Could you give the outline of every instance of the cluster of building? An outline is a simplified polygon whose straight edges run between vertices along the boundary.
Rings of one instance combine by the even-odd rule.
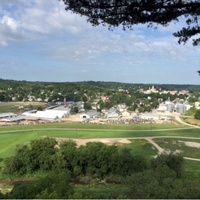
[[[33,110],[24,112],[19,115],[16,114],[11,112],[5,113],[1,113],[0,116],[0,122],[3,123],[18,123],[16,122],[26,121],[27,123],[34,122],[39,122],[44,120],[46,121],[53,120],[51,121],[67,117],[70,113],[70,109],[69,107],[61,106],[57,106],[55,107],[50,107],[42,111]]]
[[[157,110],[161,112],[166,112],[164,111],[173,112],[179,113],[181,114],[185,112],[191,108],[192,106],[190,104],[189,105],[187,101],[181,100],[176,100],[172,101],[168,100],[160,104],[159,105],[159,106]]]
[[[153,85],[152,87],[146,90],[142,89],[139,89],[139,92],[146,94],[156,93],[163,94],[168,94],[168,93],[172,95],[179,94],[189,94],[189,91],[187,90],[177,91],[179,90],[166,90],[156,89]]]
[[[80,118],[85,119],[103,118],[105,119],[114,118],[118,118],[131,116],[131,112],[128,111],[126,104],[119,104],[109,109],[102,109],[101,112],[98,112],[98,101],[96,100],[92,105],[92,110],[85,112],[83,100],[79,102],[69,101],[67,103],[65,99],[64,102],[57,102],[57,104],[52,105],[45,109],[41,111],[37,110],[32,110],[24,112],[19,115],[10,112],[8,113],[0,113],[0,122],[5,123],[13,122],[28,121],[34,121],[49,120],[53,121],[67,117],[71,114],[73,109],[76,108]],[[182,99],[176,99],[171,102],[169,98],[168,100],[159,104],[157,111],[162,112],[168,112],[172,113],[175,112],[181,114],[189,110],[192,106],[186,101]],[[161,120],[165,119],[158,114],[152,113],[146,114],[140,114],[132,117],[134,120],[145,119]],[[200,103],[195,101],[195,107],[200,110]],[[153,86],[150,90],[152,92],[158,92]]]

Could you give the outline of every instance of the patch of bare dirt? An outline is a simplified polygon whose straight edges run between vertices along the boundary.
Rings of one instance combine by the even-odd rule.
[[[95,138],[93,139],[73,139],[71,140],[75,141],[78,147],[82,145],[86,145],[86,143],[91,142],[99,142],[109,145],[120,145],[127,144],[131,143],[131,141],[127,139],[122,138],[122,139],[103,138]],[[58,144],[64,141],[70,140],[72,139],[64,138],[55,138],[58,143]]]
[[[184,142],[186,146],[197,148],[200,148],[200,143],[194,142]]]

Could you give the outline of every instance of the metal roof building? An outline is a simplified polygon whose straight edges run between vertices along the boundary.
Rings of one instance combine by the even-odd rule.
[[[13,117],[9,117],[0,119],[1,122],[15,122],[19,121],[28,120],[33,121],[41,119],[37,117],[33,117],[27,116],[20,115]]]
[[[150,119],[155,120],[159,120],[160,119],[160,115],[155,113],[143,113],[145,114],[141,114],[140,117],[141,119],[145,119],[150,120]]]
[[[11,112],[6,112],[8,113],[0,113],[0,119],[5,118],[9,118],[16,117],[18,115]]]
[[[88,119],[95,118],[99,117],[100,113],[100,112],[94,110],[90,110],[92,111],[89,111],[86,113],[81,114],[80,117],[81,118],[87,118]]]
[[[45,119],[56,119],[65,117],[69,115],[69,110],[64,110],[66,111],[60,110],[46,110],[42,111],[37,111],[36,113],[32,113],[28,116],[35,117]]]

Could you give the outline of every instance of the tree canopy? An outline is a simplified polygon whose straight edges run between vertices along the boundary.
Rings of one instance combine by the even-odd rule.
[[[193,38],[193,45],[198,45],[200,42],[200,38],[196,37],[200,32],[199,20],[200,10],[200,0],[119,0],[61,0],[65,3],[66,7],[65,9],[81,15],[82,16],[86,16],[88,21],[93,25],[96,26],[101,24],[110,26],[108,28],[116,27],[122,25],[123,29],[130,29],[133,25],[142,24],[147,24],[148,27],[152,27],[156,24],[160,24],[166,27],[171,21],[178,22],[180,19],[180,17],[184,17],[186,24],[182,29],[177,32],[173,33],[174,36],[179,38],[178,41],[180,43],[185,43],[191,38]]]

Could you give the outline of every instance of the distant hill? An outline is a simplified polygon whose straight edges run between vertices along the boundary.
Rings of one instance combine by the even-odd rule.
[[[52,82],[32,81],[27,81],[23,80],[21,81],[17,80],[1,79],[0,80],[0,90],[4,89],[6,87],[19,86],[30,85],[28,86],[35,85],[45,85],[43,86],[52,85],[50,86],[57,85],[65,85],[76,86],[74,85],[92,86],[100,88],[109,89],[120,89],[118,88],[127,89],[137,89],[139,88],[148,89],[148,88],[153,86],[158,89],[160,88],[163,90],[188,90],[191,92],[196,91],[200,91],[200,85],[192,85],[188,84],[184,85],[180,84],[142,84],[128,83],[114,82],[94,81],[71,82]]]

